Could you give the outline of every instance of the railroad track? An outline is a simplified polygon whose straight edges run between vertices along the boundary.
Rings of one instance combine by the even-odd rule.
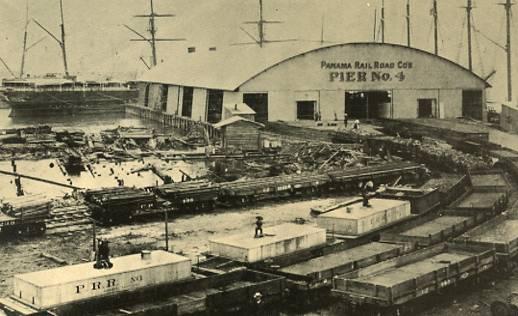
[[[91,224],[92,222],[90,218],[91,214],[90,211],[86,205],[75,205],[77,206],[56,207],[50,213],[50,218],[45,221],[47,229],[46,233],[49,235],[53,235],[66,234],[91,229]]]

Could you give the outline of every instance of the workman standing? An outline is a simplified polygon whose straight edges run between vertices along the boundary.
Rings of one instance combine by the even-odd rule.
[[[347,128],[348,122],[348,115],[346,111],[344,114],[344,127]]]
[[[362,199],[363,197],[363,207],[368,207],[372,206],[369,204],[369,191],[372,191],[374,187],[374,185],[372,181],[369,181],[364,184],[360,184]]]
[[[256,219],[256,223],[255,234],[254,238],[259,238],[263,237],[263,231],[262,227],[263,223],[263,219],[261,216],[257,216]]]

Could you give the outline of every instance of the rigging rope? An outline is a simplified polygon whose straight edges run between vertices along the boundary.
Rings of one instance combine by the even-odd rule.
[[[433,29],[433,23],[434,25],[433,19],[430,24],[427,37],[427,38],[429,42],[431,38],[431,34]],[[434,49],[433,46],[432,49]]]
[[[480,74],[484,75],[482,76],[486,75],[482,56],[483,56],[482,51],[480,45],[480,41],[478,37],[478,35],[477,37],[475,32],[475,36],[473,36],[476,47],[478,53],[478,57],[480,65],[480,70],[481,70]],[[476,23],[475,22],[475,18],[473,14],[472,19],[472,28],[474,31]]]
[[[464,32],[467,20],[467,19],[468,18],[464,17],[461,29],[461,34],[457,51],[456,57],[455,59],[458,64],[461,64],[460,55],[462,48],[463,44]]]

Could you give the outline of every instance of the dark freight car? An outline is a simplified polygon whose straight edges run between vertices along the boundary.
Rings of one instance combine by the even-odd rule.
[[[154,189],[154,191],[159,197],[169,201],[172,205],[173,209],[180,211],[188,211],[211,210],[214,208],[219,192],[219,185],[206,182],[185,182],[181,183],[173,183],[160,186]]]
[[[153,214],[157,211],[158,204],[155,194],[139,189],[124,187],[113,188],[94,190],[89,190],[85,192],[85,198],[91,209],[93,218],[104,224],[112,223],[116,223],[128,221],[135,217]]]

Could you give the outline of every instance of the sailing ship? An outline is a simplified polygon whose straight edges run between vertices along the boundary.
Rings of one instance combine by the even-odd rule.
[[[124,113],[126,103],[134,102],[138,96],[138,91],[135,86],[127,82],[122,82],[107,80],[99,81],[95,80],[89,81],[81,81],[75,76],[69,74],[67,60],[65,40],[65,30],[63,12],[63,2],[60,0],[61,20],[61,39],[57,37],[35,20],[33,21],[61,46],[65,75],[49,74],[40,77],[22,76],[18,78],[2,80],[2,88],[6,101],[11,107],[10,117],[30,116],[111,113]],[[24,55],[25,51],[26,35],[24,41]]]

